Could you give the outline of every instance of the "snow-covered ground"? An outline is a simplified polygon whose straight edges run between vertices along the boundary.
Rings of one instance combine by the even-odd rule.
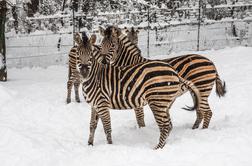
[[[192,130],[191,128],[196,116],[194,112],[188,112],[181,109],[185,104],[189,105],[193,103],[188,93],[178,98],[170,110],[174,127],[163,150],[151,150],[158,141],[159,132],[151,111],[146,106],[145,113],[146,127],[141,129],[137,128],[133,110],[124,111],[111,110],[113,144],[107,146],[101,122],[99,122],[95,137],[95,143],[93,147],[87,145],[89,130],[90,107],[82,99],[81,103],[72,102],[68,106],[65,102],[66,96],[67,66],[56,66],[45,68],[38,68],[8,69],[8,75],[9,81],[5,83],[0,82],[0,166],[77,166],[82,165],[91,166],[102,165],[117,166],[138,166],[142,165],[149,166],[175,166],[189,165],[198,166],[234,165],[251,166],[252,162],[252,114],[250,104],[252,96],[252,69],[251,62],[252,47],[237,47],[224,49],[199,52],[206,55],[215,62],[221,78],[226,81],[228,93],[224,98],[219,99],[213,91],[209,99],[213,112],[213,117],[209,129],[204,130],[200,129]]]

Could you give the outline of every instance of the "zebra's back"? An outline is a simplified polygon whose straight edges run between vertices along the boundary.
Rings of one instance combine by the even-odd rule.
[[[189,55],[184,55],[168,59],[163,60],[167,62],[168,62],[177,73],[183,78],[187,80],[191,81],[198,87],[203,86],[209,83],[213,84],[216,79],[217,75],[217,71],[215,66],[212,61],[211,61],[207,58],[201,55],[195,54],[187,54]]]

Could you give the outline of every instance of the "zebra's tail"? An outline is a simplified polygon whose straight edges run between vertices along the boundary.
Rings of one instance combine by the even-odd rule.
[[[182,108],[188,111],[192,111],[195,110],[199,108],[199,106],[201,99],[200,91],[198,89],[194,84],[194,83],[188,80],[186,80],[181,77],[180,78],[180,79],[183,84],[181,88],[183,88],[184,85],[191,93],[193,100],[194,104],[195,105],[191,107],[189,106],[184,107]]]
[[[217,72],[217,76],[215,82],[216,80],[216,94],[220,97],[224,97],[227,91],[226,90],[226,86],[225,81],[222,81],[219,76]]]

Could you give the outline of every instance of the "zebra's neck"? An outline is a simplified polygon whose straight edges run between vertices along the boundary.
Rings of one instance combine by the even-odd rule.
[[[100,46],[96,45],[93,45],[93,54],[91,58],[91,64],[90,71],[87,78],[83,83],[83,92],[87,94],[92,90],[92,87],[98,87],[101,81],[102,74],[102,70],[104,70],[104,68],[103,64],[102,64],[97,61],[97,56],[99,56]]]
[[[141,56],[141,52],[139,48],[129,40],[127,36],[123,34],[122,33],[119,37],[119,44],[117,52],[117,56],[115,60],[114,60],[112,64],[116,66],[126,66],[134,64],[137,64],[146,61],[146,59],[145,58]]]
[[[92,63],[90,69],[90,71],[87,78],[83,83],[83,85],[88,86],[90,84],[95,83],[99,81],[100,71],[102,69],[102,65],[97,62],[94,58],[92,58],[91,63]]]
[[[83,95],[85,99],[86,102],[96,107],[99,96],[95,95],[96,94],[101,95],[100,91],[101,81],[101,72],[102,68],[101,64],[100,64],[93,58],[92,57],[91,64],[92,62],[89,74],[87,78],[83,83],[82,89]]]

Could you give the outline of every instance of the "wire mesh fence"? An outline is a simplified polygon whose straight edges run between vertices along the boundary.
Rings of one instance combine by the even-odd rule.
[[[94,16],[77,13],[72,15],[32,18],[27,19],[31,25],[36,27],[36,29],[40,29],[40,26],[45,26],[45,22],[51,22],[50,27],[55,30],[48,32],[36,32],[28,34],[21,34],[17,35],[12,33],[7,34],[6,42],[7,44],[7,64],[9,67],[40,66],[44,67],[57,64],[67,64],[68,53],[73,44],[72,36],[75,31],[89,31],[89,34],[93,33],[97,33],[98,39],[97,43],[101,42],[97,30],[99,25],[115,24],[121,27],[125,26],[129,27],[133,26],[141,28],[139,35],[139,46],[144,56],[149,57],[162,54],[168,57],[171,52],[190,51],[213,49],[218,49],[226,47],[231,47],[239,45],[248,46],[252,46],[252,17],[246,17],[252,10],[252,4],[247,5],[241,5],[209,7],[203,5],[199,5],[200,7],[171,10],[167,10],[155,9],[143,12],[131,12],[109,13],[98,14]],[[233,16],[235,12],[238,17],[228,17],[225,19],[217,19],[211,20],[210,17],[222,17],[217,15],[213,16],[206,14],[211,10],[216,10],[216,13],[221,14],[223,9],[227,9],[225,14],[228,16]],[[63,22],[68,23],[67,28],[57,28],[57,22]],[[242,8],[242,11],[237,10]],[[85,23],[82,22],[83,18]]]

